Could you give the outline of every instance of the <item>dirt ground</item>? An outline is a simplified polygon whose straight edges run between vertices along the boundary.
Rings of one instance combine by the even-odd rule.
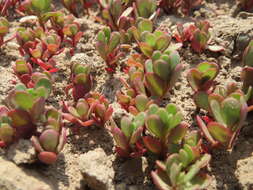
[[[186,80],[186,74],[188,69],[203,61],[213,61],[219,64],[221,69],[216,81],[220,84],[224,84],[230,80],[236,80],[240,85],[240,75],[241,69],[240,56],[248,41],[253,38],[253,14],[243,12],[237,13],[234,0],[210,0],[193,12],[194,19],[207,19],[211,24],[211,30],[214,43],[225,46],[225,51],[221,53],[213,53],[206,51],[199,55],[192,52],[190,48],[185,48],[180,50],[181,60],[184,65],[184,70],[181,77],[173,89],[163,103],[173,102],[177,104],[181,109],[187,122],[194,128],[196,125],[194,120],[196,113],[196,108],[191,97],[193,93]],[[147,159],[132,161],[117,158],[113,149],[114,143],[112,138],[106,129],[102,128],[93,127],[86,129],[82,129],[80,135],[68,134],[68,141],[57,162],[53,165],[47,166],[38,163],[28,164],[22,164],[18,167],[24,168],[29,171],[36,171],[42,178],[51,183],[54,190],[87,190],[91,189],[85,184],[79,168],[79,162],[80,156],[90,151],[98,151],[101,147],[106,155],[104,159],[111,162],[115,173],[113,180],[116,189],[129,189],[151,190],[155,188],[152,184],[149,174],[154,165],[154,160],[152,156],[148,155]],[[92,75],[94,76],[95,86],[94,90],[101,92],[110,100],[115,110],[114,117],[119,119],[124,113],[116,102],[115,95],[116,91],[122,87],[118,76],[125,76],[119,67],[112,78],[104,70],[105,66],[103,60],[99,56],[94,47],[97,32],[104,26],[94,21],[94,16],[86,17],[77,19],[84,33],[75,56],[71,57],[67,51],[57,56],[57,66],[61,70],[54,76],[56,81],[53,93],[49,99],[48,103],[60,108],[59,102],[62,100],[68,100],[63,91],[63,89],[69,81],[70,65],[72,61],[77,61],[83,64],[92,64]],[[233,151],[229,152],[222,150],[215,150],[212,154],[212,159],[208,169],[212,177],[212,182],[208,189],[213,190],[228,190],[253,189],[253,140],[252,123],[249,119],[238,139]],[[0,53],[0,100],[3,100],[13,86],[12,81],[17,79],[13,73],[12,66],[15,60],[19,59],[18,46],[15,39],[1,48]],[[175,30],[175,23],[180,22],[184,23],[191,22],[191,19],[165,15],[161,15],[158,19],[156,23],[158,27],[167,28],[172,31]],[[13,18],[11,24],[13,32],[20,24],[17,18]],[[5,153],[1,156],[7,159]],[[96,15],[93,10],[92,15]]]

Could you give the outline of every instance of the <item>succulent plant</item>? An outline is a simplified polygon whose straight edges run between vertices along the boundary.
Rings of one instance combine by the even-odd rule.
[[[197,118],[197,122],[205,137],[211,144],[213,146],[222,145],[229,149],[233,147],[234,142],[240,131],[243,125],[247,115],[248,108],[244,94],[236,85],[235,83],[229,83],[226,87],[218,86],[216,87],[215,91],[208,96],[208,102],[211,113],[215,121],[212,121],[206,124],[198,115]]]
[[[157,2],[154,0],[136,0],[134,5],[136,17],[138,18],[139,17],[146,18],[151,20],[156,16],[157,16],[159,12],[159,8],[157,11]]]
[[[104,60],[105,61],[107,66],[106,70],[111,73],[115,72],[115,68],[117,67],[118,61],[120,57],[122,54],[120,51],[120,33],[118,32],[111,32],[111,30],[108,26],[98,33],[97,38],[96,48],[99,54]]]
[[[188,82],[194,91],[195,92],[193,96],[194,101],[198,108],[201,108],[205,110],[209,110],[208,99],[209,94],[214,90],[215,84],[214,80],[216,77],[219,71],[219,67],[216,63],[208,62],[203,62],[199,64],[194,68],[190,69],[187,75],[187,78]]]
[[[63,40],[72,46],[72,47],[71,51],[70,51],[73,56],[74,52],[73,52],[77,45],[77,44],[83,35],[83,32],[80,31],[80,25],[76,22],[72,22],[74,23],[66,24],[63,29],[63,31],[62,29],[64,36],[65,34],[65,40]]]
[[[152,103],[147,111],[147,114],[145,120],[145,127],[148,132],[143,138],[144,145],[146,146],[148,150],[163,157],[165,157],[169,150],[173,145],[180,144],[184,137],[187,131],[188,125],[187,123],[181,121],[182,119],[182,115],[176,105],[172,104],[167,104],[166,108],[162,108]]]
[[[210,45],[211,39],[211,35],[209,31],[210,25],[208,21],[198,21],[193,24],[185,24],[187,25],[178,24],[177,28],[178,32],[178,33],[174,35],[177,41],[182,43],[185,44],[185,42],[190,42],[192,48],[195,52],[200,53],[207,49],[213,52],[219,52],[224,50],[225,49],[221,46],[217,45]]]
[[[87,93],[90,92],[90,91],[92,87],[92,78],[90,74],[91,69],[91,65],[83,65],[79,63],[73,63],[71,67],[71,76],[70,78],[71,84],[69,84],[66,88],[66,94],[68,94],[69,90],[72,89],[72,95],[74,99],[74,101],[76,101],[81,98],[84,98]]]
[[[149,58],[151,57],[154,51],[158,50],[163,52],[163,51],[167,49],[170,43],[171,37],[166,33],[162,31],[158,30],[155,30],[153,33],[153,22],[147,19],[139,19],[136,26],[132,26],[130,29],[139,47],[143,54]]]
[[[21,5],[18,8],[19,12],[25,13],[29,15],[36,15],[38,17],[41,27],[45,27],[44,26],[43,18],[42,20],[44,14],[50,11],[51,11],[51,0],[26,0],[22,2],[21,1]]]
[[[9,117],[8,118],[9,109],[7,107],[0,105],[0,148],[6,147],[6,146],[14,141],[15,135],[16,132],[14,127],[11,125],[11,121]]]
[[[121,79],[128,91],[134,95],[143,94],[149,97],[156,99],[162,98],[174,85],[180,75],[180,70],[181,72],[183,66],[180,62],[180,57],[177,51],[172,50],[167,50],[163,53],[157,50],[153,53],[152,57],[143,63],[144,61],[137,57],[131,60],[131,61],[127,63],[131,65],[128,71],[129,79],[129,84],[123,79]]]
[[[9,10],[15,7],[18,2],[21,2],[21,0],[0,0],[0,15],[3,16],[8,16],[9,14]]]
[[[248,93],[249,91],[248,99],[248,103],[249,105],[253,105],[253,93],[251,89],[253,88],[253,83],[251,79],[251,77],[253,73],[253,39],[248,45],[245,50],[243,56],[243,61],[244,68],[242,69],[241,78],[243,82],[243,86],[242,89],[244,93]]]
[[[9,23],[7,19],[3,17],[0,17],[0,48],[4,43],[8,42],[4,40],[4,38],[9,31]]]
[[[89,14],[88,9],[89,8],[94,4],[97,3],[97,0],[61,0],[62,3],[66,9],[76,17],[80,17],[79,16],[83,10],[87,11],[87,14]]]
[[[113,122],[115,121],[111,121],[111,125],[110,132],[111,132],[116,143],[116,151],[119,156],[124,157],[138,157],[142,156],[145,152],[146,151],[143,145],[142,146],[141,138],[144,127],[145,117],[145,112],[141,112],[136,115],[137,116],[131,117],[126,117],[126,116],[121,119],[120,128]]]
[[[153,104],[154,101],[148,98],[146,95],[142,94],[136,95],[134,91],[129,89],[125,94],[119,91],[116,94],[118,103],[127,111],[132,114],[135,115],[139,114],[139,113],[147,110],[149,106],[149,105]]]
[[[98,93],[94,92],[86,96],[86,98],[82,98],[77,101],[74,106],[66,104],[67,103],[63,102],[63,110],[65,113],[63,114],[64,118],[74,124],[76,124],[79,126],[87,127],[93,125],[104,126],[104,125],[110,118],[113,112],[113,109],[109,104],[108,100],[102,95]]]
[[[161,0],[159,4],[160,7],[165,10],[166,13],[168,14],[180,12],[187,16],[188,15],[189,15],[193,8],[194,8],[200,5],[204,1],[202,0]]]
[[[240,7],[244,10],[247,11],[251,11],[253,8],[253,1],[251,0],[237,0],[237,2],[238,2]]]
[[[38,153],[38,157],[40,161],[46,164],[53,164],[57,159],[57,157],[60,152],[63,148],[66,142],[66,129],[62,127],[61,120],[61,115],[56,109],[52,108],[48,109],[45,115],[47,122],[47,124],[45,128],[42,132],[39,137],[35,136],[34,135],[31,139],[33,144],[35,148]]]
[[[165,162],[159,161],[156,162],[157,170],[150,172],[154,183],[159,190],[165,190],[176,189],[174,190],[189,189],[194,190],[205,189],[209,185],[211,177],[202,171],[201,170],[207,166],[211,158],[210,154],[206,154],[196,157],[195,157],[194,153],[190,146],[182,148],[179,153],[175,153],[170,155]]]

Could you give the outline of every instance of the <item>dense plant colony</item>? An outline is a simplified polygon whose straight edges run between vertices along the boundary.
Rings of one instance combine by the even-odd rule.
[[[8,0],[0,2],[0,12],[3,17],[0,18],[0,46],[13,39],[5,40],[10,27],[7,18],[11,11],[15,11],[20,15],[35,15],[38,23],[37,27],[21,27],[16,30],[15,37],[19,46],[19,51],[23,59],[16,62],[12,69],[20,82],[9,94],[0,107],[0,147],[5,148],[22,138],[31,139],[36,150],[40,161],[47,164],[53,164],[67,141],[66,132],[67,128],[63,120],[70,122],[75,128],[86,127],[93,125],[101,127],[107,126],[115,141],[117,155],[125,158],[145,156],[150,153],[156,155],[156,167],[151,174],[154,183],[159,190],[180,189],[203,189],[209,184],[210,178],[205,169],[211,158],[209,151],[213,148],[220,146],[228,149],[232,148],[247,117],[247,113],[253,109],[252,75],[253,71],[253,41],[250,42],[243,55],[243,66],[241,77],[243,84],[242,90],[234,83],[230,83],[226,86],[216,86],[215,79],[219,72],[219,65],[212,62],[203,62],[188,71],[187,79],[194,92],[193,99],[198,110],[205,110],[206,116],[195,116],[200,130],[190,130],[190,126],[184,120],[180,110],[176,105],[169,103],[165,106],[159,106],[161,102],[173,87],[184,67],[180,60],[179,50],[190,44],[193,52],[200,53],[206,50],[217,51],[223,51],[222,47],[209,45],[211,40],[210,25],[207,21],[197,21],[193,24],[185,25],[178,24],[176,33],[171,33],[155,27],[153,23],[163,8],[166,13],[189,15],[194,8],[201,5],[202,0],[162,0],[158,3],[154,0],[133,0],[129,1],[119,0],[62,0],[62,4],[71,13],[67,15],[60,11],[55,11],[50,0]],[[98,92],[93,92],[93,77],[91,73],[91,65],[78,63],[71,64],[69,82],[65,90],[67,96],[71,96],[72,101],[61,101],[62,109],[58,110],[48,104],[48,99],[54,88],[54,72],[60,72],[53,57],[64,52],[65,47],[70,45],[70,54],[74,55],[78,44],[83,35],[79,24],[75,21],[75,17],[79,17],[88,12],[89,8],[98,3],[100,12],[100,21],[108,26],[97,33],[96,49],[106,64],[108,74],[113,75],[120,63],[125,51],[135,46],[136,53],[130,55],[123,69],[129,78],[121,80],[124,88],[116,93],[117,102],[130,114],[117,123],[111,118],[114,110],[104,95]],[[239,5],[245,10],[252,10],[252,0],[238,0]],[[205,147],[202,143],[205,138]]]

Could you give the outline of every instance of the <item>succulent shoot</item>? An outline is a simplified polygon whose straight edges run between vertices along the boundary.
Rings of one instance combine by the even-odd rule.
[[[20,12],[25,13],[29,15],[36,15],[38,18],[41,26],[44,27],[43,17],[45,13],[49,12],[51,9],[51,0],[27,0],[22,2],[18,9],[19,9]]]
[[[253,39],[248,45],[245,50],[243,56],[243,62],[244,68],[242,69],[241,78],[243,82],[243,86],[242,88],[245,94],[249,92],[248,97],[248,103],[249,105],[253,105],[253,92],[249,89],[253,88],[252,73],[253,75]]]
[[[9,109],[7,107],[0,105],[0,148],[2,148],[8,145],[14,141],[15,135],[16,132],[14,127],[10,124],[12,123],[10,117],[8,117]]]
[[[149,19],[151,20],[157,16],[159,12],[159,8],[158,10],[156,10],[157,8],[157,4],[156,0],[136,0],[135,4],[134,5],[135,10],[136,18],[140,17]]]
[[[111,32],[111,30],[108,26],[98,33],[97,38],[96,48],[99,54],[104,60],[105,61],[107,66],[106,70],[111,73],[115,72],[115,70],[118,64],[119,59],[122,54],[120,51],[120,33],[118,32]]]
[[[123,108],[130,113],[134,115],[136,115],[147,110],[149,106],[149,105],[153,104],[154,101],[148,98],[146,95],[142,94],[136,95],[134,91],[130,89],[125,93],[127,94],[121,93],[123,92],[118,91],[116,95],[117,96],[117,100],[118,102],[121,106]]]
[[[151,57],[154,51],[158,50],[162,52],[167,49],[170,43],[171,39],[170,35],[162,31],[158,30],[155,30],[153,33],[153,22],[147,19],[139,19],[137,22],[137,26],[132,26],[130,29],[131,33],[132,32],[135,39],[139,47],[143,54],[149,58]]]
[[[111,125],[110,132],[111,132],[116,143],[116,151],[119,156],[124,157],[138,157],[142,156],[145,152],[146,151],[141,142],[141,138],[142,134],[144,128],[145,114],[144,112],[141,112],[132,118],[130,117],[123,117],[121,120],[120,127],[118,127],[112,120]]]
[[[244,94],[236,85],[235,83],[229,83],[226,87],[218,86],[216,87],[215,91],[208,96],[208,100],[209,108],[213,117],[215,121],[212,121],[206,124],[198,115],[197,118],[197,122],[205,137],[211,144],[213,146],[222,145],[229,149],[233,147],[234,142],[240,131],[243,125],[247,115],[248,108]]]
[[[62,3],[66,9],[76,17],[80,17],[78,16],[84,11],[82,10],[86,10],[89,15],[88,8],[89,8],[98,1],[96,0],[61,0]]]
[[[71,76],[70,78],[71,84],[68,85],[65,90],[67,95],[70,89],[72,89],[72,95],[74,99],[74,101],[76,101],[81,98],[84,98],[87,93],[89,93],[92,87],[92,78],[90,74],[91,69],[91,65],[83,65],[79,63],[74,63],[71,67]]]
[[[79,126],[87,127],[93,125],[104,126],[106,122],[110,119],[113,112],[113,108],[110,106],[108,101],[103,95],[93,92],[95,93],[90,93],[86,98],[82,98],[77,101],[74,106],[69,105],[63,102],[64,118],[74,124],[76,124]]]
[[[139,62],[140,60],[136,60],[132,59],[130,63],[131,64],[128,72],[129,76],[130,86],[122,79],[123,83],[130,92],[132,91],[136,94],[143,94],[149,97],[157,99],[162,97],[172,88],[179,77],[183,66],[180,62],[180,57],[177,51],[166,50],[163,54],[161,51],[155,51],[150,59],[147,60],[144,64]]]
[[[205,110],[209,110],[208,99],[209,94],[214,90],[215,84],[214,80],[216,77],[219,71],[219,66],[215,63],[207,62],[203,62],[199,64],[194,68],[190,69],[187,75],[187,78],[188,82],[194,91],[195,92],[193,96],[194,101],[198,108],[201,108]]]
[[[0,47],[5,43],[8,41],[4,41],[4,38],[9,31],[9,24],[8,20],[3,17],[0,17]]]
[[[183,14],[187,16],[190,14],[193,9],[194,8],[200,5],[202,5],[201,4],[203,0],[161,0],[159,4],[160,7],[165,10],[166,13],[168,14],[181,12]]]
[[[61,115],[58,111],[53,108],[52,108],[48,110],[47,110],[46,114],[45,114],[47,122],[47,124],[45,128],[42,132],[39,137],[35,136],[34,135],[31,139],[33,144],[35,148],[38,153],[38,157],[40,161],[46,164],[53,164],[57,159],[57,157],[60,152],[63,148],[66,142],[66,129],[61,127]]]
[[[182,115],[177,107],[173,104],[169,104],[164,108],[159,107],[152,103],[147,111],[147,114],[145,120],[145,128],[147,129],[148,133],[143,137],[143,141],[148,150],[163,157],[169,152],[170,147],[176,144],[180,144],[183,139],[184,138],[188,128],[188,124],[182,122]]]
[[[179,153],[175,153],[170,155],[165,162],[160,161],[156,161],[156,167],[157,167],[156,171],[152,171],[151,174],[154,183],[159,190],[168,190],[173,189],[177,190],[182,189],[190,189],[194,190],[205,189],[210,184],[211,177],[205,173],[201,170],[207,166],[211,158],[210,154],[206,154],[196,157],[195,158],[194,153],[190,148],[190,146],[181,149]]]
[[[224,50],[225,49],[221,46],[217,45],[210,45],[211,39],[211,35],[209,31],[210,25],[208,21],[198,21],[193,24],[184,24],[186,25],[178,24],[177,28],[178,32],[178,33],[174,35],[174,36],[178,42],[180,42],[186,45],[185,41],[186,42],[190,42],[191,46],[191,47],[195,52],[200,53],[207,49],[213,52],[219,52]]]

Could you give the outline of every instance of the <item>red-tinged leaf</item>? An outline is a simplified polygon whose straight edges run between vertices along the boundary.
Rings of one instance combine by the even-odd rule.
[[[83,35],[83,32],[79,32],[75,35],[74,40],[74,44],[76,45],[79,41]]]
[[[200,116],[197,115],[196,118],[198,126],[199,127],[206,138],[213,146],[217,145],[217,142],[212,136],[209,132],[209,131],[206,125],[200,117]]]
[[[232,138],[232,134],[231,130],[230,130],[224,126],[216,122],[210,122],[207,127],[207,128],[210,133],[214,138],[215,139],[221,143],[225,145],[227,145],[230,140],[231,136]]]
[[[67,141],[66,133],[66,129],[64,126],[61,131],[60,137],[59,138],[59,142],[57,148],[57,153],[59,153],[63,148]]]
[[[44,163],[47,164],[52,164],[56,162],[57,158],[57,154],[56,154],[53,152],[49,152],[43,151],[45,152],[40,152],[38,155],[39,160]]]
[[[129,113],[131,113],[132,115],[136,115],[140,112],[133,106],[129,106],[128,109]]]
[[[108,121],[111,117],[113,113],[113,109],[110,105],[109,107],[106,111],[104,115],[104,122]]]
[[[12,119],[12,125],[15,127],[21,127],[30,123],[31,121],[31,119],[28,113],[28,112],[25,111],[20,109],[15,109],[13,110],[12,110],[8,112],[8,116]]]
[[[39,152],[43,152],[44,150],[41,145],[38,138],[36,136],[32,136],[31,139],[31,141],[33,145],[34,146],[36,151]]]
[[[147,87],[152,95],[156,97],[162,97],[167,91],[167,87],[164,81],[159,78],[158,76],[153,73],[146,73],[145,78],[146,79],[145,82],[146,87]]]
[[[157,139],[153,138],[155,137],[148,136],[144,136],[143,139],[144,144],[147,148],[147,149],[153,153],[158,154],[160,154],[162,151],[162,146],[161,142]]]
[[[178,143],[184,138],[189,127],[189,125],[187,123],[183,122],[181,123],[173,129],[171,131],[168,137],[168,139],[169,141],[177,144]]]
[[[140,41],[139,46],[144,55],[150,58],[151,57],[153,52],[153,48],[146,43],[145,42],[141,42]]]
[[[31,81],[31,77],[30,74],[24,74],[19,77],[19,78],[21,82],[27,86],[30,81]]]
[[[91,119],[91,120],[84,121],[84,122],[80,120],[77,120],[79,124],[83,127],[88,127],[96,123],[95,122],[95,121]]]
[[[52,129],[48,129],[43,132],[39,138],[40,143],[45,150],[51,152],[56,152],[56,150],[59,140],[59,133],[56,131]]]
[[[121,148],[116,146],[115,150],[120,157],[129,157],[129,152],[128,152]]]
[[[4,148],[7,147],[6,143],[4,141],[0,140],[0,148]]]
[[[129,147],[128,145],[127,138],[121,130],[117,127],[113,127],[111,131],[113,135],[113,137],[118,147],[119,147],[125,151],[128,151]]]
[[[161,177],[155,172],[153,171],[151,172],[151,176],[152,178],[154,183],[159,190],[170,190],[171,188],[166,182],[161,179],[163,178],[159,178]]]

